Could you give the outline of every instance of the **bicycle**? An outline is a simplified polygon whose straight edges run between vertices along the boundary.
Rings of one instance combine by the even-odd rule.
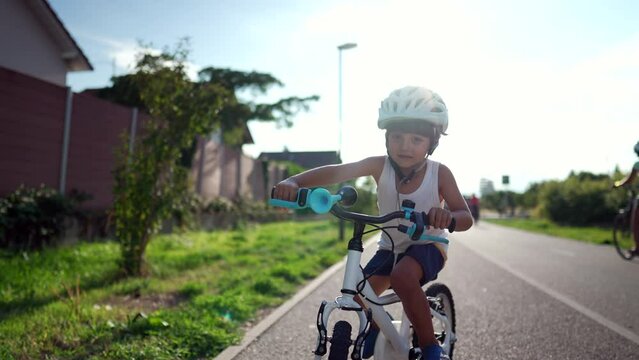
[[[296,209],[310,208],[316,213],[321,214],[330,212],[338,218],[353,222],[353,236],[348,243],[348,252],[341,294],[333,301],[324,300],[320,306],[317,317],[318,338],[314,352],[315,360],[319,360],[328,353],[328,360],[346,360],[352,345],[351,360],[361,360],[362,346],[365,338],[369,333],[372,319],[381,328],[374,347],[374,358],[380,360],[421,359],[421,351],[417,343],[417,338],[405,313],[400,320],[392,320],[383,307],[400,302],[399,297],[391,290],[387,295],[377,296],[364,276],[360,263],[363,250],[362,236],[373,231],[395,228],[407,234],[414,240],[427,240],[448,243],[447,239],[423,234],[428,218],[426,214],[413,211],[415,204],[409,200],[404,200],[401,206],[402,210],[379,216],[372,216],[348,211],[337,204],[347,207],[355,203],[358,194],[354,188],[349,186],[341,188],[335,195],[322,188],[311,189],[301,188],[295,202],[273,199],[269,201],[270,205]],[[425,289],[436,337],[446,354],[452,359],[454,345],[457,339],[455,332],[455,312],[451,290],[442,283],[433,283]],[[359,320],[358,331],[355,340],[351,339],[352,325],[346,320],[337,321],[334,326],[332,336],[329,338],[326,326],[333,311],[338,310],[356,312]],[[394,219],[405,219],[411,222],[411,226],[402,225],[389,227],[376,226]],[[366,310],[354,300],[358,294],[368,306]],[[375,226],[374,230],[364,231],[367,225]],[[454,231],[455,223],[454,219],[448,231]]]
[[[628,197],[627,205],[623,208],[620,208],[614,220],[613,231],[613,242],[618,253],[624,260],[630,260],[638,254],[632,251],[633,245],[634,243],[632,229],[632,211],[636,197],[636,191],[630,188],[627,189]]]

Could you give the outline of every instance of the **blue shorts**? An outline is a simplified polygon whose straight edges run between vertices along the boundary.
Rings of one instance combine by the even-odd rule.
[[[427,245],[411,245],[405,252],[398,255],[396,263],[400,261],[405,255],[409,256],[417,261],[422,266],[423,276],[419,281],[422,286],[428,282],[436,279],[438,274],[442,270],[444,263],[444,259],[439,249],[432,243]],[[364,276],[373,275],[390,276],[393,266],[394,254],[389,250],[378,250],[368,263],[364,269]]]

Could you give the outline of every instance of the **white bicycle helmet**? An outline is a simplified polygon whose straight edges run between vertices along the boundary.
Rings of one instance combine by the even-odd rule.
[[[422,120],[440,128],[441,133],[445,133],[448,126],[448,115],[447,108],[441,97],[436,93],[426,88],[413,86],[407,86],[394,91],[384,100],[383,100],[379,109],[378,126],[381,129],[385,129],[394,124],[398,124],[409,121]]]

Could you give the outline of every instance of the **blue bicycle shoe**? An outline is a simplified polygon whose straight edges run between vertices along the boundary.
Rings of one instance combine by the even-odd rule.
[[[422,351],[422,360],[450,360],[450,358],[443,352],[441,347],[438,345],[430,345],[421,349]]]
[[[380,330],[378,327],[371,326],[369,333],[364,340],[362,350],[362,358],[367,359],[373,356],[376,340]],[[390,319],[393,320],[393,318],[390,313],[386,312]]]
[[[374,353],[375,343],[380,330],[376,327],[371,327],[371,328],[363,343],[362,356],[363,359],[368,359],[372,357]]]

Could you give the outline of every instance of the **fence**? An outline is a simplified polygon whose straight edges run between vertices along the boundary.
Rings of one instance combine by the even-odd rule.
[[[68,89],[0,67],[0,153],[0,196],[4,196],[22,185],[33,187],[43,184],[67,193],[74,189],[91,194],[92,199],[83,204],[83,209],[101,211],[109,208],[112,202],[113,170],[115,162],[115,151],[122,143],[121,135],[127,131],[133,138],[143,123],[149,120],[149,116],[136,110],[100,99],[88,94],[77,94]],[[285,175],[280,167],[247,157],[238,149],[229,148],[212,139],[200,139],[192,171],[195,190],[208,200],[218,197],[234,198],[242,196],[258,200],[265,199],[267,190]]]

